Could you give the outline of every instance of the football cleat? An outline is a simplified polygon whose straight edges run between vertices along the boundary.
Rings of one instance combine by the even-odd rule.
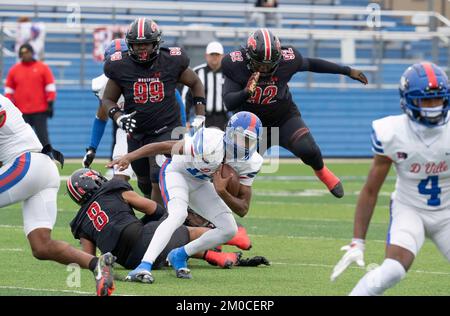
[[[176,272],[176,276],[179,278],[187,279],[191,279],[192,277],[190,271],[187,266],[187,259],[189,258],[184,249],[184,247],[180,247],[172,250],[169,253],[167,259],[170,265],[174,268]]]
[[[344,195],[344,190],[341,182],[339,178],[332,173],[325,165],[321,170],[317,171],[317,169],[315,172],[316,176],[326,185],[328,189],[334,196],[338,198],[342,198]]]
[[[138,282],[151,284],[155,281],[150,271],[142,269],[136,269],[128,273],[127,277],[124,279],[127,281],[134,282]]]
[[[226,243],[228,245],[232,245],[237,247],[243,250],[248,250],[252,247],[250,239],[248,235],[247,234],[246,229],[242,226],[238,226],[238,231],[234,237]]]
[[[223,268],[230,268],[235,265],[237,265],[242,255],[242,252],[234,252],[230,253],[224,252],[217,252],[209,250],[205,255],[205,259],[209,264]]]
[[[113,265],[116,259],[117,258],[108,252],[100,256],[98,260],[97,265],[94,271],[96,282],[96,292],[97,296],[110,296],[115,289],[113,271]]]

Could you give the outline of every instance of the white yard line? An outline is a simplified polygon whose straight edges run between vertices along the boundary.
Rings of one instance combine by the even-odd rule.
[[[95,291],[89,292],[73,290],[60,290],[54,289],[34,288],[25,287],[9,286],[4,286],[0,285],[0,289],[22,290],[28,291],[39,292],[46,292],[61,293],[82,294],[91,295],[95,295]],[[133,296],[131,295],[122,295],[116,294],[118,295],[113,294],[113,296]]]
[[[24,251],[23,249],[19,248],[0,248],[0,252],[20,252]]]

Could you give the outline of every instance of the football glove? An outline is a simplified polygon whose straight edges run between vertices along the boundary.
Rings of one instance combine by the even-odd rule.
[[[133,112],[129,114],[124,114],[118,117],[116,121],[116,123],[120,128],[124,130],[128,133],[132,133],[133,131],[136,127],[136,120],[133,118],[136,113],[136,111]]]
[[[249,95],[253,95],[253,93],[254,93],[260,76],[260,72],[256,72],[252,74],[248,81],[246,86],[246,90]]]
[[[85,168],[89,168],[92,163],[94,159],[96,154],[96,150],[92,147],[90,147],[86,149],[86,153],[84,157],[82,162],[82,166]]]
[[[192,130],[193,129],[192,133],[194,133],[199,129],[204,126],[206,117],[203,115],[196,115],[191,125]]]
[[[239,258],[239,259],[236,265],[238,266],[242,266],[255,267],[261,265],[263,265],[270,266],[270,262],[265,257],[261,256],[254,256],[256,257],[248,258]]]
[[[347,245],[341,248],[341,251],[346,251],[346,252],[341,259],[336,265],[333,270],[331,277],[331,281],[335,281],[338,276],[346,270],[348,266],[350,266],[355,261],[360,267],[364,267],[365,263],[364,262],[364,253],[365,247],[364,240],[360,239],[353,239],[350,245]]]

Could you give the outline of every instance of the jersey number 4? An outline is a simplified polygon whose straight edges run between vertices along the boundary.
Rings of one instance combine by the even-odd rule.
[[[425,179],[420,181],[418,185],[418,190],[420,194],[426,195],[430,195],[430,197],[427,201],[428,206],[439,206],[441,203],[439,196],[441,192],[441,188],[439,186],[439,180],[438,176],[430,176]]]
[[[153,81],[148,83],[144,82],[135,82],[133,86],[134,94],[134,99],[135,103],[140,104],[144,104],[148,102],[149,99],[151,103],[160,102],[164,99],[164,86],[163,82],[157,81]]]
[[[89,207],[87,214],[93,225],[97,231],[101,231],[109,221],[109,218],[105,212],[101,209],[100,205],[96,202],[93,202]]]

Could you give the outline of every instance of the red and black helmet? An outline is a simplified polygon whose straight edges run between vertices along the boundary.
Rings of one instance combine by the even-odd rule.
[[[66,183],[67,190],[68,194],[75,203],[81,205],[88,201],[102,185],[108,181],[105,177],[102,176],[99,172],[92,169],[82,168],[74,171]]]
[[[161,41],[161,32],[157,24],[153,20],[145,18],[138,18],[133,21],[130,25],[128,30],[126,34],[126,41],[131,57],[137,62],[142,63],[146,63],[151,62],[156,59],[159,52]],[[147,50],[133,50],[133,44],[148,44],[150,43],[154,44],[152,48]]]
[[[248,67],[253,72],[260,72],[262,76],[267,75],[272,75],[278,67],[282,55],[280,42],[277,36],[276,36],[267,29],[263,28],[256,31],[248,37],[246,48],[246,53],[248,61]]]

